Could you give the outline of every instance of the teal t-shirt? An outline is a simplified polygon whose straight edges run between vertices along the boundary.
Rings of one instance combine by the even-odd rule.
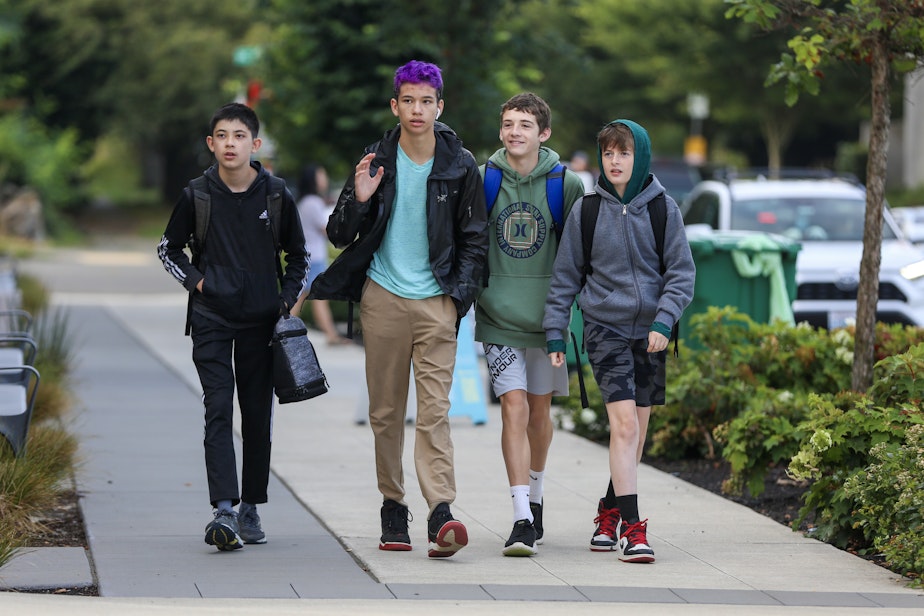
[[[415,164],[399,146],[397,157],[396,193],[390,218],[381,244],[374,254],[368,274],[371,279],[393,294],[409,299],[421,299],[441,295],[442,291],[432,273],[430,265],[426,207],[427,201],[427,180],[432,169],[433,159],[422,165]]]

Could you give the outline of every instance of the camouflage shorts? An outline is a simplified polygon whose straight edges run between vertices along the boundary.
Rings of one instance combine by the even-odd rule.
[[[625,400],[635,400],[637,406],[642,407],[665,404],[666,369],[666,351],[651,353],[647,351],[648,339],[629,340],[604,327],[588,322],[584,328],[585,344],[594,375],[605,402],[613,402]]]

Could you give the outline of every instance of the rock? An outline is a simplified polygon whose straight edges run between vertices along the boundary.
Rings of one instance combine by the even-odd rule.
[[[16,192],[13,196],[0,207],[0,234],[36,240],[45,239],[45,230],[42,210],[43,208],[39,194],[33,188],[25,187]]]

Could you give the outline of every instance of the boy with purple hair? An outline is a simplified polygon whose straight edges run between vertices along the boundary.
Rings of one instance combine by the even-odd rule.
[[[474,158],[449,126],[436,121],[444,107],[440,69],[434,64],[414,60],[396,69],[391,110],[400,123],[367,149],[342,191],[327,226],[328,238],[343,251],[313,283],[308,299],[332,299],[360,303],[369,397],[369,424],[373,428],[378,486],[382,496],[380,550],[411,551],[402,461],[410,366],[413,362],[418,404],[414,458],[420,489],[428,505],[429,557],[449,557],[468,543],[466,527],[452,516],[450,508],[456,497],[452,445],[448,413],[459,322],[468,311],[480,289],[488,242],[483,184]]]

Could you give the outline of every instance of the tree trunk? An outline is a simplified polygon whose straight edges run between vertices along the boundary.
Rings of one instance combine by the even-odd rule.
[[[774,179],[778,179],[782,168],[783,150],[791,140],[796,122],[796,116],[795,112],[790,112],[783,118],[778,117],[764,118],[760,120],[761,131],[766,143],[766,150],[768,158],[768,164],[769,176]]]
[[[890,126],[890,95],[889,64],[884,34],[879,34],[871,50],[871,99],[872,115],[867,168],[867,189],[863,247],[857,301],[856,329],[852,378],[852,389],[863,393],[872,385],[873,375],[876,311],[879,293],[879,276],[881,257],[883,211]]]

